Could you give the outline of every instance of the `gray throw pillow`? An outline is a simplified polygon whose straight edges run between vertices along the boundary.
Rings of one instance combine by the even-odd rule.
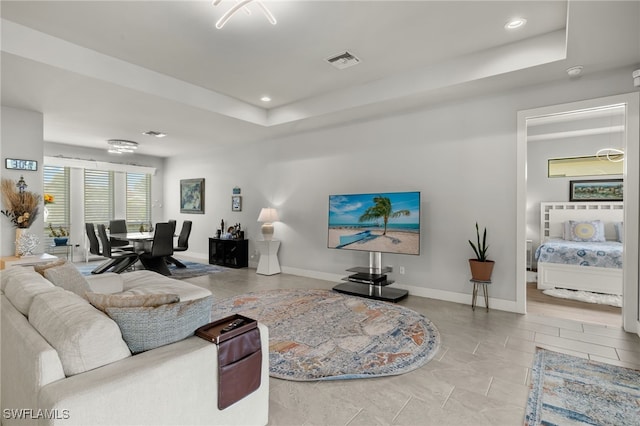
[[[57,286],[74,293],[84,298],[86,292],[90,292],[91,290],[85,278],[73,264],[66,262],[61,265],[48,268],[44,270],[44,277],[52,283]]]
[[[127,344],[131,352],[135,354],[179,341],[193,335],[196,329],[210,322],[213,297],[208,296],[204,298],[152,307],[106,307],[105,312],[117,323],[121,330],[123,338]]]
[[[178,294],[154,294],[132,295],[109,294],[93,293],[89,292],[85,294],[85,296],[93,306],[106,313],[106,308],[111,307],[155,307],[171,303],[176,303],[180,301]]]

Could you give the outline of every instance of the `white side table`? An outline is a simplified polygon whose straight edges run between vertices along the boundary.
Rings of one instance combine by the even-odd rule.
[[[260,258],[257,270],[257,274],[268,275],[272,275],[280,273],[281,271],[277,255],[280,245],[280,240],[257,240],[256,244],[260,253]]]

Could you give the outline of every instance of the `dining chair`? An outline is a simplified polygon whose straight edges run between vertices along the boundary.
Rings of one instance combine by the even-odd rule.
[[[143,253],[139,257],[141,262],[146,269],[154,271],[166,276],[171,275],[171,273],[167,265],[167,260],[173,253],[173,228],[171,224],[167,222],[163,223],[157,223],[155,227],[154,236],[152,243],[151,250]]]
[[[110,220],[109,225],[109,233],[114,234],[127,233],[128,231],[125,219],[116,219],[114,220]],[[132,245],[127,241],[111,237],[110,240],[112,248],[120,248],[118,249],[133,251],[134,249]]]
[[[112,249],[110,240],[106,232],[106,228],[104,224],[98,224],[97,227],[99,237],[102,244],[102,256],[110,258],[101,267],[101,273],[113,268],[111,272],[120,273],[133,265],[138,259],[139,255],[135,252],[116,249]]]
[[[176,220],[170,219],[167,221],[172,227],[172,229],[175,235],[176,224],[177,224]]]
[[[188,242],[192,227],[192,221],[185,220],[187,221],[183,221],[182,228],[177,241],[177,245],[173,247],[173,252],[182,252],[188,250]],[[172,263],[178,268],[186,268],[186,265],[177,259],[171,256],[166,260],[171,263]]]
[[[100,243],[97,236],[95,227],[93,223],[85,223],[85,228],[87,236],[89,243],[89,253],[102,257],[104,257],[101,250]],[[100,274],[104,272],[113,266],[113,262],[110,260],[102,263],[90,272],[93,274]]]

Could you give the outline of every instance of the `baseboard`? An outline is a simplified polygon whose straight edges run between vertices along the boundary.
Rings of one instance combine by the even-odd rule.
[[[410,295],[440,300],[469,305],[471,305],[471,286],[469,286],[470,292],[466,294],[434,289],[425,288],[395,283],[392,287],[408,290]],[[330,281],[340,282],[345,275],[341,274],[324,273],[289,267],[282,267],[282,272],[294,275]],[[516,302],[489,297],[489,308],[497,310],[518,313]],[[477,307],[485,307],[483,297],[479,296],[477,300]]]

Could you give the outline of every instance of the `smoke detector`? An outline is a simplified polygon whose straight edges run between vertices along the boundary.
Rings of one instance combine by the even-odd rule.
[[[569,76],[569,77],[574,78],[578,77],[582,73],[583,67],[584,66],[579,65],[568,68],[566,71]]]
[[[361,60],[351,53],[347,51],[338,54],[325,59],[326,61],[336,68],[339,69],[343,69],[359,64]]]

